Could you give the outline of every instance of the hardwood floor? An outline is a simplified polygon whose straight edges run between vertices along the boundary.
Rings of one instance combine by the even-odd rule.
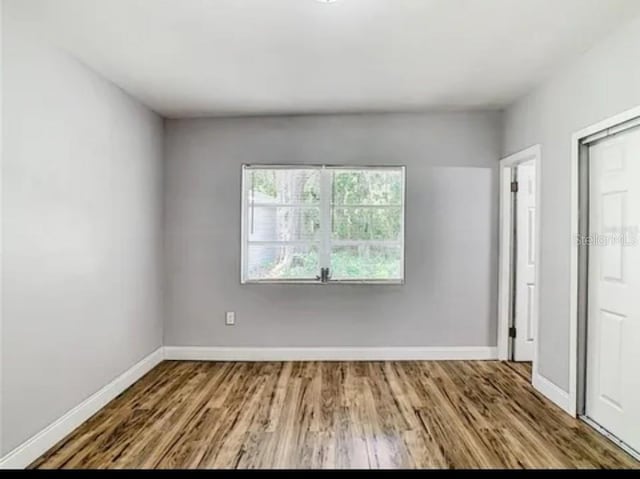
[[[31,466],[39,468],[471,468],[639,468],[639,463],[580,421],[574,420],[533,390],[524,377],[505,363],[486,361],[435,362],[327,362],[243,363],[163,362]]]
[[[511,368],[517,373],[521,375],[527,382],[531,382],[532,376],[532,362],[507,362],[506,364]]]

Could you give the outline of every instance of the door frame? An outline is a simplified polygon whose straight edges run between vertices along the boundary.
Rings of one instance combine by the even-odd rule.
[[[631,128],[634,123],[640,125],[640,105],[577,131],[572,135],[571,144],[571,216],[570,223],[571,229],[569,329],[569,386],[567,412],[574,416],[583,416],[585,409],[587,344],[586,326],[588,317],[587,312],[587,281],[588,249],[577,240],[581,235],[588,234],[588,192],[588,146],[583,144],[583,140],[599,134],[603,137]]]
[[[514,245],[513,230],[513,219],[514,221],[511,187],[512,170],[520,164],[531,161],[535,161],[536,187],[535,250],[536,264],[535,278],[536,286],[534,296],[534,311],[533,325],[535,338],[532,368],[532,378],[537,375],[538,344],[537,337],[539,310],[541,231],[541,158],[542,152],[541,145],[537,144],[500,160],[499,177],[500,190],[499,239],[499,273],[498,332],[497,342],[498,352],[498,359],[505,361],[510,359],[509,329],[512,313],[512,301],[515,294],[512,282],[516,264],[512,254]]]

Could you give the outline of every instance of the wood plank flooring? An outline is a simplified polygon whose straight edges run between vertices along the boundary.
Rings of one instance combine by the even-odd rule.
[[[506,364],[511,368],[517,373],[521,375],[526,381],[530,383],[532,378],[532,362],[507,362]]]
[[[581,422],[571,418],[533,390],[525,378],[506,363],[487,361],[444,361],[440,362],[319,362],[253,363],[163,362],[31,466],[35,468],[600,468],[639,468],[638,462]]]

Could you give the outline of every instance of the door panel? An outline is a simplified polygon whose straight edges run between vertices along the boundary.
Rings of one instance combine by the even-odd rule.
[[[621,354],[611,354],[612,351],[622,351],[623,342],[622,338],[623,324],[625,317],[621,315],[602,310],[600,311],[599,328],[599,355],[600,371],[599,375],[600,393],[602,399],[608,402],[618,409],[621,409],[621,385],[622,367]]]
[[[517,176],[519,187],[516,199],[516,282],[515,288],[516,292],[515,321],[516,331],[516,338],[514,342],[514,361],[532,361],[534,348],[535,286],[535,250],[536,200],[535,161],[530,161],[517,166]]]
[[[625,209],[626,191],[617,191],[608,193],[602,193],[602,220],[603,232],[606,236],[610,232],[622,232],[624,228]],[[613,241],[609,244],[604,245],[602,253],[602,262],[601,271],[603,280],[623,281],[623,253],[622,242],[617,241],[612,237]]]
[[[535,284],[527,284],[527,312],[526,331],[526,335],[525,337],[528,342],[532,343],[534,339],[534,306],[535,288]]]
[[[589,148],[590,189],[589,194],[589,229],[591,242],[589,246],[586,392],[586,415],[636,450],[640,450],[640,299],[640,246],[638,242],[638,228],[640,224],[640,128],[636,128],[602,140]]]

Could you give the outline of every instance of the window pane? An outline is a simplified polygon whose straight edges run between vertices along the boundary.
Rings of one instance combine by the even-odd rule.
[[[248,245],[248,276],[249,280],[272,279],[314,279],[319,273],[318,247],[314,245]]]
[[[363,244],[364,245],[333,247],[331,257],[331,278],[335,280],[342,279],[362,280],[373,279],[385,280],[402,278],[402,260],[401,247],[382,247]]]
[[[336,205],[399,205],[403,204],[402,181],[402,171],[398,169],[344,170],[333,170],[332,203]]]
[[[320,224],[320,208],[280,207],[260,207],[249,207],[248,216],[248,233],[249,241],[294,241],[318,239]]]
[[[263,203],[270,204],[274,203],[285,204],[318,204],[320,195],[320,171],[316,169],[252,169],[246,171],[249,190],[248,199],[249,204],[254,203]]]
[[[331,279],[366,281],[402,280],[404,273],[403,261],[404,197],[404,169],[400,167],[347,168],[325,167],[271,167],[266,166],[244,168],[243,252],[243,281],[280,280],[316,280],[322,267],[329,268]]]
[[[396,241],[401,239],[402,227],[402,208],[395,207],[373,208],[351,207],[337,207],[333,209],[332,240],[363,240]]]

